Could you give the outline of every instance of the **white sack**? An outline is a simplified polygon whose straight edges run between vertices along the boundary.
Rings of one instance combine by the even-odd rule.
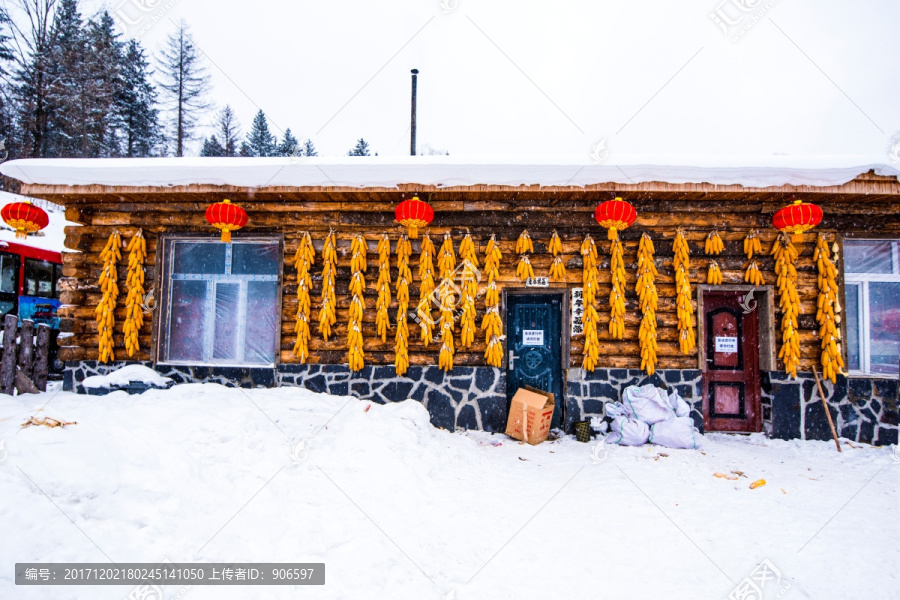
[[[649,442],[674,449],[698,449],[704,445],[705,439],[694,426],[693,421],[690,417],[674,417],[668,420],[656,423],[650,429]]]
[[[631,446],[639,446],[644,444],[648,441],[650,434],[650,429],[647,424],[624,416],[620,416],[613,419],[611,429],[611,433],[606,436],[605,440],[607,443]]]
[[[623,404],[633,418],[651,425],[674,417],[675,414],[664,391],[652,384],[647,384],[643,386],[628,386],[623,393]]]
[[[632,416],[629,410],[620,402],[611,402],[605,404],[606,415],[613,419],[620,416]]]
[[[677,417],[685,417],[689,415],[690,411],[690,407],[686,401],[675,391],[674,391],[669,394],[668,399],[670,405]]]

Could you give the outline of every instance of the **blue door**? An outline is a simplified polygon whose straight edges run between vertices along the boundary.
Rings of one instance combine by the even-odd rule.
[[[551,427],[561,427],[564,402],[562,391],[563,383],[561,359],[562,349],[561,324],[562,318],[562,296],[553,294],[519,294],[509,293],[507,297],[506,326],[508,345],[507,378],[507,396],[508,402],[518,389],[524,385],[554,394],[555,406]]]

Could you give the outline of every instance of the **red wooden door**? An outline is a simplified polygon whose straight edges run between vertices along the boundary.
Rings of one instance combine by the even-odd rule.
[[[745,293],[732,291],[704,292],[703,311],[706,360],[703,376],[703,406],[704,426],[706,431],[725,431],[760,432],[762,427],[760,400],[758,308],[748,313],[740,305]]]

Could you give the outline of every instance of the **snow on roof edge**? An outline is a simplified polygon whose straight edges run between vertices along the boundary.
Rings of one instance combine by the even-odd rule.
[[[740,185],[750,188],[780,187],[785,185],[822,187],[842,185],[871,170],[880,175],[900,177],[900,164],[890,165],[882,157],[850,155],[816,156],[702,156],[684,157],[637,155],[617,158],[615,163],[594,161],[588,156],[500,157],[429,156],[403,157],[155,158],[133,159],[20,159],[0,164],[0,172],[30,185],[88,185],[165,187],[196,184],[255,188],[272,187],[312,187],[395,188],[403,184],[441,187],[486,185],[527,186],[584,186],[607,183],[634,184],[653,182],[680,184]]]

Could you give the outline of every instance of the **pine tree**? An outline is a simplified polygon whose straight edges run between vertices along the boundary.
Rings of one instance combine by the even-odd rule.
[[[49,66],[47,74],[49,84],[45,107],[47,120],[45,134],[46,138],[43,156],[60,156],[65,157],[84,156],[86,137],[85,130],[90,92],[86,87],[88,82],[86,63],[88,48],[82,18],[76,0],[60,0],[54,14],[52,29],[52,44],[49,49]]]
[[[303,156],[303,148],[298,141],[292,134],[290,128],[285,131],[283,139],[278,148],[277,153],[280,156]]]
[[[193,139],[197,123],[200,113],[209,107],[205,99],[209,86],[209,79],[201,59],[200,51],[195,45],[186,25],[182,22],[174,33],[170,35],[161,53],[161,78],[160,85],[167,105],[171,112],[174,151],[176,156],[183,156],[185,143]]]
[[[317,150],[311,140],[307,138],[304,144],[303,151],[303,156],[318,156]]]
[[[14,58],[12,43],[12,37],[8,33],[12,24],[7,12],[4,8],[0,6],[0,139],[3,143],[3,147],[0,151],[0,160],[4,160],[18,150],[17,136],[14,103],[12,88],[10,64]]]
[[[24,25],[13,29],[16,68],[14,72],[12,84],[16,115],[21,137],[21,156],[41,157],[53,155],[50,125],[55,110],[50,101],[52,76],[51,52],[54,45],[57,32],[53,26],[57,0],[22,0],[19,7],[25,15]]]
[[[153,153],[161,137],[158,127],[158,112],[155,107],[156,99],[156,91],[150,80],[151,73],[142,46],[134,39],[128,42],[123,55],[121,72],[122,84],[116,96],[116,109],[122,142],[122,154],[128,157],[146,157]]]
[[[262,157],[274,156],[277,150],[276,139],[270,132],[265,115],[261,109],[254,118],[251,130],[247,137],[247,143],[253,156]]]
[[[222,156],[237,156],[240,150],[239,146],[240,142],[240,126],[237,118],[229,104],[227,105],[218,114],[216,123],[221,139],[221,143],[223,150]]]
[[[226,156],[224,147],[219,142],[215,134],[212,134],[209,138],[205,138],[201,149],[200,156],[207,157],[221,157]]]
[[[9,32],[12,26],[12,22],[6,9],[0,6],[0,83],[6,86],[10,73],[7,69],[7,63],[13,60],[14,56],[12,42],[12,37]]]
[[[370,152],[369,145],[362,137],[357,142],[356,146],[348,152],[348,156],[371,156]]]
[[[50,52],[51,67],[49,72],[51,83],[48,99],[53,110],[50,114],[48,131],[51,137],[52,155],[63,156],[96,157],[119,155],[119,142],[115,124],[115,99],[121,87],[122,45],[112,17],[103,11],[96,20],[83,23],[76,0],[61,0],[54,18],[55,39]]]
[[[86,33],[87,46],[89,54],[86,61],[86,89],[90,95],[86,100],[86,108],[83,127],[82,156],[101,157],[120,156],[122,152],[120,147],[118,131],[116,127],[117,115],[116,99],[123,87],[122,70],[124,62],[123,44],[114,21],[107,11],[102,11],[98,20],[89,22]]]
[[[244,157],[250,157],[254,156],[252,149],[245,140],[241,145],[239,152],[239,156]]]

